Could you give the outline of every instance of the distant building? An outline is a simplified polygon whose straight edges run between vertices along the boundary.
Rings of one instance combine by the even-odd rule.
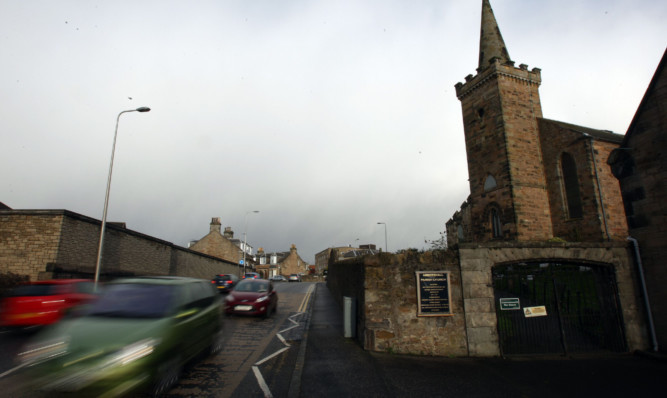
[[[189,248],[193,250],[239,264],[244,257],[244,248],[246,252],[245,254],[246,266],[252,268],[254,261],[252,246],[246,244],[242,241],[234,238],[234,233],[231,227],[225,227],[224,233],[221,232],[221,222],[220,218],[214,217],[210,224],[210,230],[208,234],[199,240],[191,242]]]
[[[275,275],[289,276],[291,274],[307,274],[309,271],[309,264],[302,259],[299,255],[296,246],[293,244],[288,252],[278,252],[266,253],[263,248],[259,248],[257,255],[258,259],[258,263],[255,268],[257,272],[265,278],[269,278]]]
[[[315,254],[315,272],[320,275],[328,266],[332,262],[343,260],[347,258],[352,258],[370,254],[375,254],[379,253],[374,244],[364,244],[366,245],[361,245],[357,248],[350,246],[333,247],[325,249]]]

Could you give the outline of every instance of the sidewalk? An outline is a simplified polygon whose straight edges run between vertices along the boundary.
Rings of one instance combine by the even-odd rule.
[[[667,362],[633,354],[606,355],[574,359],[566,357],[542,358],[455,358],[414,356],[367,352],[355,341],[343,337],[342,312],[324,283],[318,283],[311,311],[310,323],[304,349],[305,360],[301,374],[299,396],[304,398],[347,397],[551,397],[584,397],[601,396],[610,397],[651,396],[667,388]]]

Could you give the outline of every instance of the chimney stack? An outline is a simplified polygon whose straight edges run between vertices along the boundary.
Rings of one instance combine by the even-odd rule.
[[[213,217],[210,226],[210,232],[216,232],[220,233],[221,229],[221,222],[219,217]]]
[[[233,232],[231,227],[225,227],[224,234],[223,236],[228,239],[233,239],[234,235],[234,232]]]

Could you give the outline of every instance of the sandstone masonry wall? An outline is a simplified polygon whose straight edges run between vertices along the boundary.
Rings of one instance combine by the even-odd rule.
[[[26,275],[32,280],[48,279],[60,276],[67,277],[76,276],[93,278],[95,270],[101,221],[65,210],[0,210],[0,272],[11,272],[21,275]],[[236,265],[214,257],[176,246],[171,243],[111,224],[107,224],[101,269],[100,280],[127,275],[171,275],[188,276],[208,279],[217,273],[236,272]]]

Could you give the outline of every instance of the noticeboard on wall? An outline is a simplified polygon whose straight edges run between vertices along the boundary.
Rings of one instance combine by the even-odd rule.
[[[450,271],[416,271],[417,295],[417,301],[418,311],[417,316],[452,316],[450,284]]]

